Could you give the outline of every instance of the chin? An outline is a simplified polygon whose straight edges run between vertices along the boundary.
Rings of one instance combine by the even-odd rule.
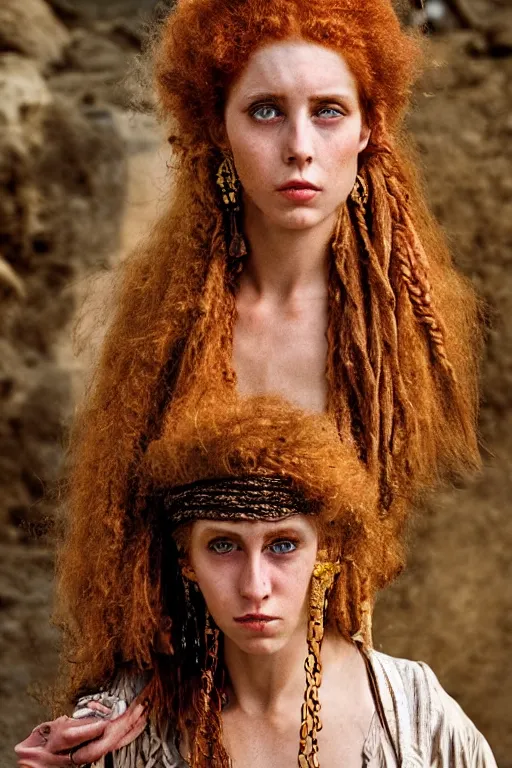
[[[304,208],[299,208],[274,219],[275,223],[284,229],[291,231],[306,231],[315,227],[324,222],[327,216],[317,210]]]
[[[279,638],[275,637],[255,637],[239,642],[235,641],[240,650],[248,654],[258,656],[270,656],[278,652],[286,645],[287,639],[280,637]]]
[[[286,645],[290,638],[288,632],[282,628],[261,632],[239,631],[229,631],[224,635],[244,653],[264,656],[273,654],[280,650]]]

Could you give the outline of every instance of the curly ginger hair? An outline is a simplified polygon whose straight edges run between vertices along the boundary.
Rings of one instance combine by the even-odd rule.
[[[227,90],[253,51],[264,42],[298,37],[334,48],[344,56],[358,82],[362,108],[372,134],[369,146],[360,157],[359,173],[370,193],[366,208],[349,199],[341,209],[331,248],[329,291],[328,409],[342,443],[353,442],[380,490],[381,511],[387,525],[400,529],[408,505],[403,502],[447,472],[478,465],[476,429],[479,329],[476,297],[466,280],[455,270],[441,231],[429,213],[401,123],[420,62],[419,42],[401,30],[389,0],[180,0],[163,26],[155,53],[155,81],[161,112],[172,134],[175,174],[168,208],[138,251],[125,264],[115,312],[88,396],[76,420],[71,441],[66,539],[59,560],[58,606],[72,656],[88,660],[90,669],[72,677],[75,691],[112,672],[116,660],[129,651],[146,663],[147,656],[136,651],[147,635],[132,608],[147,596],[145,577],[129,554],[147,540],[134,537],[140,493],[140,467],[149,443],[193,411],[207,393],[223,398],[235,397],[236,378],[231,359],[238,268],[229,259],[215,176],[221,157],[218,137]]]
[[[141,470],[144,488],[141,492],[143,499],[159,498],[166,490],[219,478],[279,477],[307,502],[318,531],[320,557],[340,564],[341,571],[329,596],[325,627],[349,640],[354,635],[364,636],[367,608],[372,603],[377,583],[381,588],[389,583],[402,565],[401,542],[387,519],[379,515],[378,489],[351,442],[341,443],[334,421],[326,415],[308,414],[277,397],[260,396],[241,399],[227,405],[218,400],[203,403],[198,411],[186,414],[182,421],[149,446]],[[193,746],[190,764],[196,768],[213,765],[227,767],[231,764],[222,744],[220,690],[210,693],[207,704],[200,694],[202,680],[179,647],[184,624],[176,610],[176,578],[158,578],[169,571],[169,533],[166,542],[165,529],[172,530],[172,512],[158,504],[149,510],[147,503],[145,509],[151,520],[140,515],[141,524],[133,557],[138,557],[146,588],[146,599],[132,604],[133,617],[146,632],[142,645],[123,649],[127,658],[138,658],[138,669],[153,669],[149,691],[155,714],[188,736],[188,742]],[[176,564],[185,556],[190,536],[190,524],[186,524],[172,534],[178,546],[174,553]],[[158,637],[158,626],[170,627],[171,642],[167,659],[156,653],[153,637]],[[224,676],[222,657],[216,675],[216,685],[222,688]],[[197,608],[199,627],[205,627],[201,598]],[[139,545],[149,529],[151,542],[147,549]],[[198,632],[197,622],[190,630]]]
[[[329,596],[326,620],[327,629],[349,639],[363,628],[367,604],[372,601],[376,587],[388,585],[403,563],[401,542],[389,520],[379,515],[378,487],[359,458],[354,443],[340,443],[336,426],[328,414],[309,414],[278,397],[260,396],[225,402],[217,398],[205,401],[197,411],[184,414],[182,419],[149,446],[141,466],[136,515],[131,516],[124,554],[131,567],[122,574],[104,574],[103,584],[111,583],[116,592],[109,623],[103,626],[101,637],[82,637],[79,650],[74,646],[72,673],[73,690],[81,692],[108,686],[121,671],[148,680],[145,692],[153,718],[164,728],[169,725],[193,746],[193,768],[210,765],[230,766],[222,745],[220,695],[224,673],[221,655],[215,683],[220,689],[211,694],[207,710],[201,694],[202,660],[204,653],[205,612],[202,597],[194,597],[195,617],[191,623],[187,616],[191,608],[184,602],[180,571],[191,523],[175,529],[170,509],[161,502],[167,490],[217,478],[280,477],[307,504],[318,531],[319,547],[331,561],[340,563],[341,571]],[[79,615],[84,601],[99,599],[91,594],[68,606],[71,615]],[[188,630],[186,649],[182,647],[182,634]],[[201,664],[193,661],[198,648]]]

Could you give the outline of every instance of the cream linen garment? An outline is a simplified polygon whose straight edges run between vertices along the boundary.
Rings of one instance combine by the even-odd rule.
[[[488,744],[459,706],[444,690],[430,668],[424,663],[393,658],[372,650],[364,650],[376,704],[376,711],[363,750],[361,768],[496,768],[496,763]],[[159,736],[152,725],[148,725],[145,732],[131,744],[95,763],[91,768],[187,768],[187,764],[180,756],[171,733]],[[134,698],[140,686],[128,683],[125,678],[112,688],[112,692],[128,701]]]

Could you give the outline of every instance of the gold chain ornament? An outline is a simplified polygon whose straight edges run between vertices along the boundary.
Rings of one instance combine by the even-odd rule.
[[[310,600],[310,615],[307,640],[308,646],[308,654],[305,662],[306,682],[304,701],[301,712],[300,746],[298,760],[299,768],[319,768],[317,733],[321,730],[322,726],[319,715],[320,709],[319,693],[322,677],[322,671],[320,655],[321,647],[324,634],[324,622],[329,594],[336,576],[341,570],[341,563],[323,562],[318,562],[315,566],[312,577]]]

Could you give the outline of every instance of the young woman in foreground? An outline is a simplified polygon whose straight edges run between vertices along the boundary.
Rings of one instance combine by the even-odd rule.
[[[381,514],[367,471],[348,447],[340,447],[336,429],[326,416],[308,416],[275,399],[255,398],[231,410],[207,409],[149,446],[144,464],[139,516],[131,522],[132,541],[126,551],[133,575],[128,583],[116,579],[117,592],[105,606],[108,643],[99,645],[91,658],[87,639],[76,637],[71,647],[71,694],[101,689],[109,692],[80,700],[76,717],[83,718],[102,708],[101,721],[65,719],[40,726],[18,750],[19,766],[78,765],[98,758],[108,749],[117,748],[97,766],[120,768],[230,768],[386,767],[496,768],[487,742],[442,688],[426,664],[390,658],[369,648],[361,636],[363,605],[373,584],[386,585],[402,561],[400,543]],[[86,727],[101,730],[98,740],[69,751],[75,730]],[[129,711],[117,720],[108,720],[111,707],[136,698]],[[92,582],[90,600],[105,601],[101,582]],[[69,605],[77,607],[82,597],[68,591]],[[63,750],[55,754],[59,737]]]

